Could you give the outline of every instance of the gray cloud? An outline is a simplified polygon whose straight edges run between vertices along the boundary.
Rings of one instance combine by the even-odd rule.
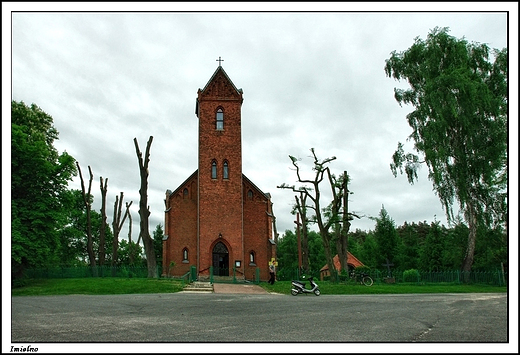
[[[136,136],[143,152],[149,136],[154,136],[151,152],[149,190],[152,230],[164,220],[164,191],[175,188],[197,169],[197,119],[194,112],[197,89],[205,86],[217,66],[216,59],[221,55],[224,68],[236,86],[245,90],[242,116],[243,150],[243,172],[264,191],[271,193],[281,232],[294,226],[290,211],[294,198],[291,192],[275,188],[282,182],[296,183],[288,155],[295,155],[310,163],[309,150],[313,146],[320,158],[338,156],[330,166],[336,175],[347,169],[352,179],[350,209],[369,216],[377,216],[383,204],[396,223],[440,220],[445,222],[444,213],[424,170],[417,185],[408,185],[405,176],[393,177],[388,166],[398,141],[404,142],[411,131],[404,118],[411,108],[399,106],[393,97],[393,87],[405,85],[386,77],[383,67],[392,50],[402,51],[411,46],[416,35],[424,38],[434,26],[451,27],[451,35],[501,48],[507,46],[507,17],[505,13],[223,13],[33,13],[19,12],[12,15],[12,99],[36,104],[52,116],[60,135],[57,146],[60,151],[66,150],[80,162],[84,175],[90,164],[95,175],[94,196],[100,204],[99,176],[109,177],[109,207],[121,190],[125,192],[125,201],[133,200],[133,222],[138,223],[139,174],[133,141]],[[374,221],[364,218],[353,223],[352,229],[373,230]],[[70,187],[79,188],[79,178]],[[137,224],[133,230],[137,239]]]

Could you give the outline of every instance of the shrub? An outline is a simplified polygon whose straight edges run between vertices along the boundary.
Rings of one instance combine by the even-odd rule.
[[[418,270],[416,269],[410,269],[403,272],[403,281],[406,282],[419,282],[420,280],[420,275]]]

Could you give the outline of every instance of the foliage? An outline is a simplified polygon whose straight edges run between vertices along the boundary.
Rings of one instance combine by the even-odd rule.
[[[39,267],[58,264],[64,251],[63,241],[59,231],[66,223],[67,201],[65,195],[68,183],[76,173],[73,157],[66,153],[59,154],[53,144],[58,137],[58,132],[53,125],[53,118],[36,105],[27,106],[24,102],[18,102],[12,101],[11,106],[11,250],[12,273],[17,276],[26,267]]]
[[[410,89],[394,89],[395,98],[400,105],[409,103],[416,109],[407,115],[408,122],[413,131],[409,138],[414,141],[414,150],[420,154],[404,153],[403,144],[399,142],[390,167],[395,176],[404,170],[411,184],[417,179],[417,171],[422,163],[426,163],[429,177],[447,215],[448,221],[454,219],[453,206],[456,198],[469,228],[469,238],[463,268],[468,272],[472,267],[477,225],[483,223],[489,227],[505,223],[507,216],[507,117],[508,95],[507,87],[508,63],[507,49],[491,51],[486,44],[469,43],[464,39],[456,39],[448,34],[449,28],[434,28],[425,40],[416,37],[414,44],[406,51],[399,53],[393,51],[384,68],[387,76],[408,81]]]
[[[387,261],[394,262],[397,256],[398,240],[398,235],[395,226],[395,222],[391,218],[383,205],[379,214],[379,218],[376,218],[376,224],[374,234],[375,239],[377,243],[378,256],[377,263],[381,264]]]
[[[129,265],[133,266],[142,265],[146,265],[146,261],[143,257],[143,250],[141,246],[133,241],[129,243],[124,239],[119,242],[118,257],[118,261],[117,265]],[[132,263],[130,256],[131,254],[135,256]]]
[[[403,281],[406,282],[418,282],[420,279],[420,274],[418,270],[416,269],[408,269],[410,270],[405,270],[403,274]]]
[[[163,249],[163,239],[164,233],[161,224],[158,224],[153,232],[153,242],[157,264],[158,265],[162,265]]]
[[[432,223],[424,245],[421,251],[420,260],[419,265],[421,269],[425,270],[429,270],[438,271],[443,269],[443,253],[445,249],[445,232],[441,228],[438,223]]]

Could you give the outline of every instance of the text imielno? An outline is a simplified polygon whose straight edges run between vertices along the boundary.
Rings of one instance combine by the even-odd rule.
[[[28,346],[23,346],[19,347],[11,346],[10,352],[38,352],[38,348],[31,347],[30,345]]]

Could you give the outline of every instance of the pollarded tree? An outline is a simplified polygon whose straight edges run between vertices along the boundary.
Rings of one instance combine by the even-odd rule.
[[[449,222],[453,219],[454,200],[458,201],[460,208],[469,227],[469,232],[466,251],[462,266],[463,271],[470,271],[473,264],[477,224],[493,225],[505,223],[507,214],[507,117],[508,95],[507,89],[508,57],[507,49],[491,51],[486,44],[472,43],[449,36],[449,28],[434,28],[425,40],[416,37],[414,44],[406,51],[399,53],[393,51],[384,68],[387,76],[408,81],[410,89],[394,89],[395,97],[399,104],[410,104],[416,109],[407,115],[407,120],[413,131],[408,139],[413,140],[416,153],[404,153],[403,144],[399,143],[390,168],[395,176],[404,170],[411,184],[417,179],[417,171],[422,162],[427,164],[429,177],[446,213]]]
[[[144,159],[136,138],[134,138],[134,143],[138,160],[140,174],[141,180],[139,192],[140,194],[139,208],[140,224],[140,232],[137,244],[139,244],[139,239],[142,239],[145,251],[149,278],[158,278],[156,256],[154,248],[154,242],[149,231],[149,220],[150,212],[148,204],[148,179],[149,173],[148,166],[150,159],[150,148],[154,137],[150,136],[146,147]]]
[[[284,183],[276,187],[284,189],[290,189],[294,192],[305,195],[310,201],[306,205],[308,209],[314,211],[315,215],[311,221],[317,224],[322,241],[327,262],[331,276],[331,280],[337,280],[337,272],[333,260],[334,255],[333,250],[336,234],[330,233],[330,227],[341,224],[339,236],[342,240],[340,242],[341,246],[344,247],[344,254],[339,255],[340,259],[344,259],[345,263],[341,262],[343,266],[346,264],[347,246],[347,233],[350,226],[350,221],[354,215],[348,212],[346,203],[348,191],[347,184],[349,178],[347,173],[345,172],[337,178],[330,170],[327,164],[336,159],[336,157],[327,158],[320,161],[317,157],[314,148],[311,148],[315,174],[313,179],[303,179],[300,168],[298,164],[298,159],[290,155],[289,156],[296,171],[297,181],[304,185],[298,188],[293,185],[291,186]],[[326,177],[328,181],[333,200],[324,209],[322,206],[321,192],[320,185]]]
[[[59,154],[53,145],[58,138],[58,132],[53,125],[53,118],[36,105],[27,106],[24,102],[12,101],[11,107],[11,255],[13,276],[19,276],[24,268],[53,266],[59,264],[60,238],[60,231],[66,220],[66,206],[63,197],[67,190],[68,183],[76,173],[74,158],[66,153]]]

